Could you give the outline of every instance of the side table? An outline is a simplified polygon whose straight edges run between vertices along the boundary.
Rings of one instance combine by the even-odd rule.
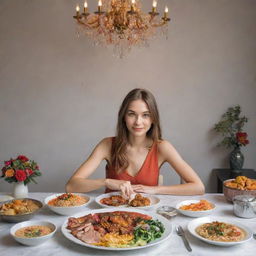
[[[238,176],[245,176],[249,178],[256,179],[256,171],[253,169],[241,169],[241,172],[235,173],[230,170],[232,169],[219,168],[217,169],[213,169],[212,171],[215,176],[216,174],[217,180],[217,192],[219,193],[223,193],[223,181],[230,179],[236,178]]]

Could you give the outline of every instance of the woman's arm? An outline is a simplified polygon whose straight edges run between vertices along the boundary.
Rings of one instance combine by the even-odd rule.
[[[76,171],[69,180],[66,185],[66,192],[89,192],[100,188],[104,186],[108,187],[109,189],[116,190],[121,190],[124,195],[132,193],[130,182],[121,180],[109,179],[87,179],[93,173],[103,160],[110,161],[110,157],[112,144],[112,138],[105,138],[97,145],[91,154],[88,158]]]
[[[158,144],[159,158],[161,163],[168,162],[174,169],[177,173],[185,182],[185,184],[172,185],[168,186],[153,186],[133,185],[132,187],[135,192],[142,192],[154,194],[162,194],[185,195],[189,195],[204,194],[205,189],[203,184],[200,178],[195,172],[181,157],[174,147],[167,141],[162,141]]]
[[[69,180],[66,185],[66,191],[69,192],[87,192],[95,190],[105,186],[105,179],[88,179],[88,178],[96,169],[104,159],[109,159],[109,154],[111,146],[111,138],[105,138],[97,145],[91,154],[88,158],[76,171]]]

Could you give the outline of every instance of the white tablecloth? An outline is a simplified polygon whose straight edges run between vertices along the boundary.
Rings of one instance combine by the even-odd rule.
[[[73,243],[64,237],[61,231],[61,226],[68,217],[58,215],[52,212],[45,206],[38,214],[33,217],[33,219],[44,220],[48,220],[56,224],[58,229],[53,238],[41,245],[34,247],[29,247],[21,245],[14,240],[9,233],[10,228],[16,223],[0,222],[0,255],[3,256],[29,255],[38,256],[46,256],[51,255],[55,256],[78,255],[93,255],[97,256],[104,255],[110,255],[114,256],[120,255],[126,256],[130,255],[137,256],[142,256],[146,255],[150,256],[179,255],[200,255],[205,256],[212,255],[216,256],[218,254],[222,256],[228,255],[251,256],[256,255],[256,240],[252,239],[244,244],[230,247],[219,247],[205,243],[192,236],[187,229],[187,224],[195,218],[186,217],[182,215],[178,215],[169,221],[174,227],[179,224],[183,227],[192,248],[192,252],[188,252],[184,246],[182,239],[176,233],[173,227],[173,232],[169,239],[161,244],[148,248],[121,252],[93,249]],[[180,196],[158,195],[161,200],[161,205],[175,206],[178,202],[189,199],[206,199],[216,204],[217,208],[213,215],[230,218],[228,220],[235,220],[251,228],[256,233],[256,218],[252,219],[245,219],[236,217],[233,213],[233,205],[227,202],[222,194],[206,194],[203,196]],[[44,201],[44,198],[52,193],[30,193],[29,197]],[[96,209],[100,207],[93,201],[88,205],[88,209]],[[95,194],[89,194],[90,196],[95,197]]]

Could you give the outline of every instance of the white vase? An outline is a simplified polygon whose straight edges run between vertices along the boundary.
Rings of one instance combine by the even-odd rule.
[[[17,198],[24,198],[28,197],[28,189],[27,185],[24,185],[24,182],[16,182],[18,183],[14,183],[13,194],[14,197]]]

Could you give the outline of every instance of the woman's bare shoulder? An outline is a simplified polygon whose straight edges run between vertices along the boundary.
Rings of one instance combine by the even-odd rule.
[[[165,149],[169,147],[173,147],[171,143],[169,141],[165,140],[159,140],[158,143],[158,147],[161,151],[161,149]]]
[[[110,150],[112,146],[113,137],[106,137],[104,138],[98,143],[97,148],[102,148]]]
[[[174,146],[168,141],[166,140],[159,140],[158,143],[158,150],[161,155],[165,155],[169,153],[168,152],[176,151],[175,150]]]

